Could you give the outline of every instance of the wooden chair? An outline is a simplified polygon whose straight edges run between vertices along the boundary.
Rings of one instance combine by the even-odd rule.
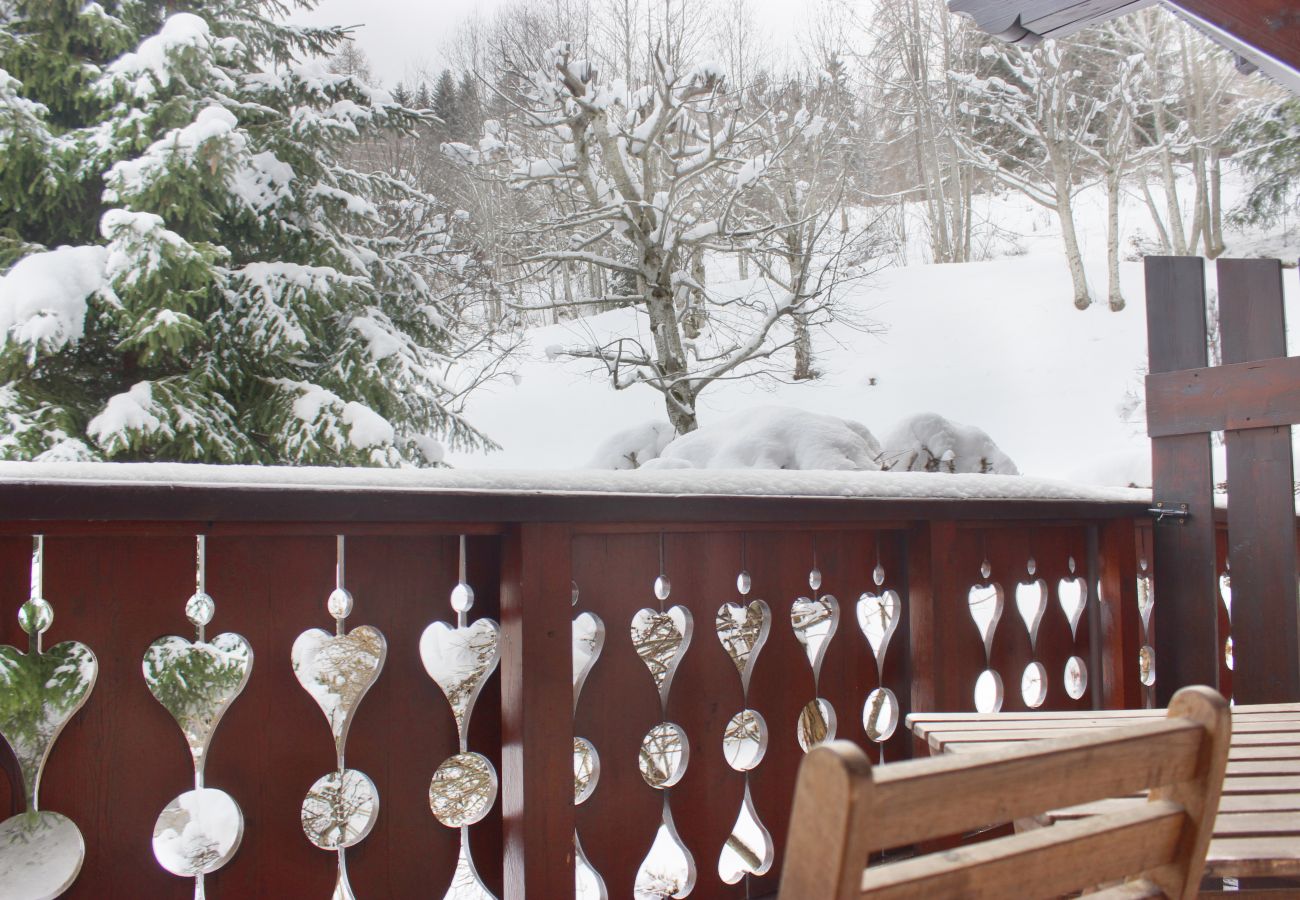
[[[1016,898],[1051,897],[1101,887],[1103,897],[1196,896],[1221,792],[1231,733],[1231,711],[1222,696],[1207,687],[1190,687],[1177,692],[1165,718],[1138,725],[1102,729],[1085,736],[1028,742],[1018,747],[908,761],[873,768],[860,748],[838,740],[813,749],[802,762],[796,788],[779,897],[783,900],[847,900],[851,898]],[[1106,798],[1129,796],[1150,789],[1147,801],[1137,799],[1110,812],[901,861],[863,869],[871,852],[912,845]]]

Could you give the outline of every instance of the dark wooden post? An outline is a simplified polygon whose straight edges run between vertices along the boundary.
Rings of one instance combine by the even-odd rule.
[[[1295,514],[1291,427],[1275,426],[1227,430],[1226,439],[1229,499],[1228,557],[1232,567],[1232,629],[1235,665],[1233,673],[1234,700],[1243,704],[1300,701],[1300,631],[1297,620]],[[1286,356],[1281,265],[1277,260],[1219,260],[1218,265],[1220,327],[1224,364],[1243,363]]]
[[[906,547],[908,594],[906,609],[909,622],[909,671],[911,682],[911,712],[973,710],[975,680],[983,667],[983,657],[977,630],[969,615],[966,601],[969,582],[962,579],[963,566],[957,524],[950,520],[933,520],[909,530]]]
[[[1142,644],[1141,622],[1137,596],[1137,560],[1135,527],[1132,519],[1110,520],[1100,527],[1098,576],[1100,627],[1095,633],[1094,644],[1100,644],[1101,661],[1100,701],[1105,709],[1140,708],[1144,704],[1140,677],[1139,656]]]
[[[574,897],[574,844],[572,687],[571,532],[567,525],[525,524],[513,528],[506,536],[501,591],[502,641],[501,667],[503,862],[505,899],[520,900],[526,897]]]
[[[1186,503],[1189,519],[1156,525],[1153,540],[1155,599],[1158,612],[1155,637],[1156,693],[1158,705],[1166,706],[1178,688],[1195,684],[1217,685],[1218,663],[1221,646],[1216,629],[1217,605],[1210,435],[1206,432],[1152,437],[1154,500],[1175,505]],[[1198,257],[1147,257],[1145,261],[1146,299],[1150,374],[1206,367],[1208,362],[1205,298],[1204,262]]]

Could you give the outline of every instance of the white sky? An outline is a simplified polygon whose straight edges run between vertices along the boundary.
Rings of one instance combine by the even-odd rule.
[[[487,14],[507,4],[507,0],[322,0],[314,11],[292,15],[294,21],[323,25],[357,26],[354,39],[369,59],[375,76],[388,88],[397,82],[417,80],[421,71],[436,73],[443,65],[442,47],[459,25],[477,11]],[[810,0],[751,0],[760,28],[789,42],[793,35],[792,23],[798,24],[816,4]]]

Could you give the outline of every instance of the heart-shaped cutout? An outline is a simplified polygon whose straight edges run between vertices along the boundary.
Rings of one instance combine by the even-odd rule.
[[[993,635],[1004,610],[1004,596],[1001,587],[996,584],[972,585],[968,592],[968,610],[981,636],[986,653],[986,661],[990,658]]]
[[[816,678],[819,672],[829,642],[838,629],[839,617],[838,601],[831,594],[816,598],[800,597],[791,606],[791,622],[796,637],[804,649]]]
[[[443,692],[451,706],[463,748],[466,740],[468,720],[481,689],[498,664],[500,649],[499,628],[494,620],[483,618],[463,627],[454,627],[442,621],[436,621],[427,626],[420,639],[420,655],[426,671]]]
[[[690,611],[678,604],[662,612],[647,608],[639,609],[633,616],[631,626],[631,637],[637,653],[649,670],[659,691],[662,701],[666,703],[672,679],[689,644],[693,625]]]
[[[890,589],[881,594],[865,593],[861,595],[857,604],[856,611],[859,626],[871,647],[879,669],[883,666],[884,656],[891,639],[898,626],[901,603],[898,593]]]
[[[253,660],[253,651],[246,639],[236,633],[222,633],[209,642],[191,642],[183,637],[171,635],[155,640],[146,651],[142,663],[144,678],[150,691],[178,723],[188,744],[197,770],[201,767],[211,737],[223,715],[248,682]]]
[[[717,611],[715,626],[718,637],[724,649],[735,665],[741,678],[743,688],[747,689],[753,669],[760,651],[767,639],[770,631],[771,613],[767,604],[761,600],[755,600],[744,606],[734,603],[723,604]]]
[[[1072,637],[1077,637],[1077,627],[1086,606],[1087,593],[1084,580],[1078,577],[1063,579],[1059,582],[1057,594],[1060,605],[1066,615],[1070,625]]]
[[[0,646],[0,698],[0,733],[12,750],[22,773],[29,813],[37,810],[41,771],[52,746],[67,723],[86,701],[95,683],[98,669],[96,657],[86,645],[73,641],[60,643],[40,653],[25,654],[11,646]]]
[[[1048,593],[1046,584],[1042,579],[1026,583],[1018,583],[1016,587],[1016,607],[1027,629],[1031,639],[1031,647],[1036,646],[1036,640],[1039,627],[1046,610]]]
[[[386,658],[386,640],[380,631],[372,626],[362,625],[345,634],[331,634],[321,629],[310,629],[299,635],[292,646],[291,657],[294,673],[302,687],[311,695],[326,716],[336,743],[336,752],[341,759],[347,735],[356,708],[380,674]]]
[[[583,612],[574,618],[572,625],[572,672],[575,709],[578,697],[587,677],[602,651],[605,637],[604,622],[592,612]]]

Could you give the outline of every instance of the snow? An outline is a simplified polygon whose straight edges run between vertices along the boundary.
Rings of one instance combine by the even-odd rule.
[[[108,252],[105,248],[94,246],[70,247],[64,246],[51,251],[30,254],[22,259],[0,278],[0,346],[9,341],[28,346],[30,356],[34,358],[38,348],[46,352],[54,351],[83,337],[88,298],[105,287],[105,268]]]
[[[248,140],[237,129],[237,119],[233,113],[221,106],[211,105],[201,110],[191,124],[172,130],[149,147],[139,158],[119,161],[106,173],[104,198],[107,203],[119,202],[123,197],[138,193],[145,189],[150,180],[166,170],[167,166],[174,163],[192,164],[196,162],[196,151],[209,141],[222,139],[230,141],[233,149],[242,149]]]
[[[400,352],[402,344],[390,328],[386,328],[374,319],[368,316],[358,316],[351,320],[350,327],[359,334],[366,341],[370,358],[373,363],[377,363]]]
[[[716,497],[728,496],[913,500],[1065,500],[1105,504],[1150,502],[1150,490],[1087,486],[1057,480],[1020,476],[842,471],[748,470],[679,470],[657,471],[409,469],[231,466],[172,463],[45,463],[0,461],[0,483],[177,487],[235,487],[272,490],[407,492],[447,495],[601,496],[608,495]]]
[[[599,445],[585,466],[590,469],[607,469],[612,470],[635,469],[660,456],[667,445],[676,438],[676,433],[667,421],[653,420],[617,432]]]
[[[348,439],[352,446],[359,449],[384,446],[393,443],[395,436],[395,429],[386,419],[368,407],[355,401],[350,401],[345,404],[342,418],[344,423],[349,428]]]
[[[129,84],[134,95],[141,98],[151,97],[156,86],[167,87],[170,83],[170,56],[187,47],[206,48],[209,44],[209,28],[201,17],[188,13],[178,13],[168,17],[159,33],[144,40],[136,52],[123,54],[108,69],[107,73],[113,80]]]
[[[157,273],[162,261],[162,248],[165,246],[173,250],[189,249],[189,245],[178,234],[166,229],[163,218],[153,213],[111,209],[104,213],[100,221],[100,232],[109,243],[107,260],[105,264],[105,278],[120,288],[133,286],[141,280]]]
[[[249,156],[247,165],[235,171],[230,178],[230,189],[254,212],[261,212],[289,195],[294,173],[292,166],[280,160],[270,150]]]
[[[746,189],[756,183],[764,176],[771,161],[769,154],[765,152],[746,161],[732,178],[732,184],[738,190]]]
[[[359,449],[380,448],[393,443],[396,435],[393,425],[373,410],[361,403],[354,401],[344,402],[336,393],[317,385],[282,381],[281,385],[299,392],[292,405],[293,415],[305,425],[314,428],[330,421],[333,416],[325,414],[327,408],[334,410],[341,408],[341,420],[347,428],[347,442],[353,447]]]
[[[154,406],[150,382],[139,382],[127,391],[110,398],[103,411],[91,420],[87,428],[87,433],[96,443],[103,445],[110,442],[116,437],[120,439],[133,432],[154,433],[163,427],[161,420],[151,411]]]
[[[982,429],[954,422],[932,413],[922,413],[904,420],[886,438],[883,444],[882,467],[894,471],[925,471],[987,473],[1018,475],[1019,470]]]
[[[703,426],[691,433],[678,437],[665,447],[660,456],[645,463],[648,468],[837,470],[879,471],[880,445],[869,431],[859,423],[789,407],[772,406],[755,409]]]
[[[764,406],[781,405],[860,422],[881,438],[912,417],[927,411],[983,430],[1025,476],[1119,486],[1150,485],[1150,446],[1141,409],[1147,353],[1143,266],[1134,250],[1150,241],[1153,227],[1141,196],[1128,198],[1121,211],[1122,245],[1130,254],[1119,266],[1127,308],[1112,313],[1103,301],[1081,312],[1075,306],[1055,216],[1016,195],[977,197],[975,218],[998,224],[976,243],[977,263],[933,265],[917,208],[908,208],[910,241],[895,248],[895,265],[849,287],[842,296],[849,314],[878,326],[870,333],[837,327],[815,341],[817,379],[798,383],[731,380],[710,385],[696,404],[702,426]],[[628,336],[649,344],[649,322],[631,309],[533,328],[518,361],[519,383],[495,382],[471,397],[464,415],[504,448],[495,454],[449,452],[447,462],[457,468],[566,469],[589,460],[616,432],[666,421],[661,395],[643,384],[614,392],[605,369],[544,349],[604,344]],[[1106,288],[1105,191],[1090,187],[1076,199],[1086,272],[1096,294]],[[1228,256],[1300,256],[1300,229],[1227,233]],[[755,281],[741,282],[734,268],[709,261],[708,290],[735,293],[757,290]],[[1300,322],[1300,279],[1289,269],[1283,274],[1288,322]],[[1240,184],[1229,177],[1224,184],[1224,206],[1236,204]],[[1206,267],[1208,288],[1216,291],[1215,267]],[[1163,195],[1152,185],[1157,207],[1164,208]]]

